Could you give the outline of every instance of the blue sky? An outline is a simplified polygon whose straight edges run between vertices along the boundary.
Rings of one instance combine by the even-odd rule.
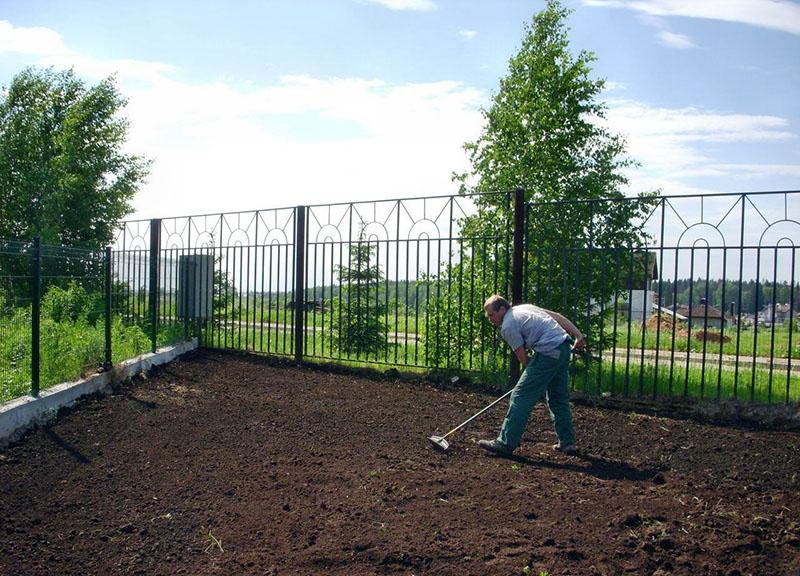
[[[128,149],[154,159],[151,176],[133,202],[136,218],[453,193],[451,173],[468,167],[462,144],[477,138],[484,123],[479,109],[489,104],[533,14],[544,6],[543,0],[274,0],[225,2],[165,0],[0,0],[0,84],[5,85],[25,66],[72,67],[90,83],[114,72],[129,103],[124,114],[132,121]],[[666,194],[800,189],[800,3],[786,0],[568,0],[564,3],[574,11],[568,22],[573,50],[587,49],[597,56],[593,75],[607,79],[608,125],[628,139],[628,152],[642,164],[630,173],[630,193],[659,188]]]

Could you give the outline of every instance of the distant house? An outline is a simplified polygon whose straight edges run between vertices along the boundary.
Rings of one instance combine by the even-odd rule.
[[[721,329],[725,323],[725,318],[723,313],[718,309],[708,304],[705,299],[701,299],[701,303],[693,306],[679,305],[676,310],[676,313],[687,318],[693,327],[701,327],[706,326],[709,328]]]
[[[621,262],[620,266],[625,275],[625,289],[630,290],[635,290],[648,291],[652,281],[657,280],[659,276],[657,258],[657,253],[649,251],[635,251],[631,257],[630,262]]]
[[[627,267],[625,281],[625,287],[629,295],[629,299],[626,294],[624,298],[629,301],[622,312],[632,321],[642,322],[647,320],[653,312],[654,308],[655,293],[649,289],[651,282],[659,278],[657,256],[654,252],[644,251],[637,251],[632,256],[630,262],[622,266]]]
[[[783,304],[775,304],[774,311],[771,303],[765,306],[759,313],[759,321],[768,324],[782,325],[783,323],[791,318],[791,308],[789,303]]]

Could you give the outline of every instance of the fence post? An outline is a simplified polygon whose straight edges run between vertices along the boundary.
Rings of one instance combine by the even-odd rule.
[[[107,371],[111,369],[112,363],[111,319],[112,311],[112,248],[109,246],[105,248],[105,269],[104,267],[105,279],[104,285],[105,292],[104,296],[105,304],[105,353],[103,369]]]
[[[40,388],[40,323],[41,315],[40,311],[41,297],[41,244],[40,237],[36,236],[33,240],[33,246],[32,259],[33,263],[32,278],[32,327],[31,334],[32,338],[31,369],[31,396],[38,396]]]
[[[523,188],[517,188],[514,192],[514,219],[512,264],[511,287],[511,304],[516,305],[522,303],[523,271],[525,225],[525,197]],[[520,377],[520,365],[513,351],[510,354],[510,384],[514,385]]]
[[[157,347],[158,313],[159,296],[160,246],[161,219],[152,219],[150,223],[149,275],[149,313],[151,325],[151,351],[155,354]]]
[[[295,235],[295,300],[294,304],[295,322],[295,337],[294,341],[295,349],[295,361],[301,364],[303,357],[304,314],[305,286],[304,287],[305,273],[305,232],[306,210],[306,206],[298,205],[295,211],[295,222],[296,226]]]

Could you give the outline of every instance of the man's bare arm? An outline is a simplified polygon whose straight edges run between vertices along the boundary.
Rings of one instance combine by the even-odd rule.
[[[517,358],[522,365],[523,369],[527,366],[528,358],[524,346],[521,346],[514,350],[514,352]]]
[[[575,341],[573,347],[575,349],[580,349],[586,347],[586,342],[580,330],[568,319],[562,315],[556,312],[542,308],[542,310],[551,316]]]

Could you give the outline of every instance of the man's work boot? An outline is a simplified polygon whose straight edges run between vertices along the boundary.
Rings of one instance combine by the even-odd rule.
[[[496,439],[492,440],[481,440],[478,442],[478,446],[487,451],[496,454],[506,456],[513,454],[513,449]]]

